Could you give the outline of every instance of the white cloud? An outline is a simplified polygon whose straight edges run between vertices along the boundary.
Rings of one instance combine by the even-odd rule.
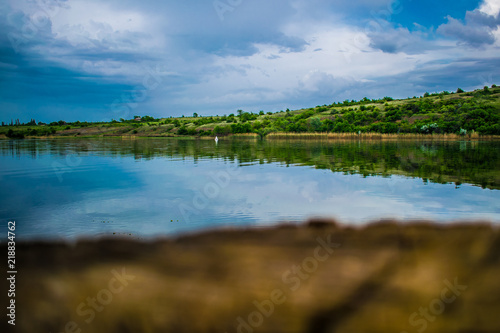
[[[369,38],[357,29],[344,26],[327,27],[319,25],[317,30],[308,29],[308,34],[299,35],[308,43],[303,51],[282,53],[279,46],[266,44],[256,44],[257,53],[247,57],[231,56],[216,56],[213,61],[214,71],[207,73],[201,83],[190,89],[193,94],[202,94],[199,98],[205,103],[222,104],[246,106],[258,101],[263,104],[278,101],[292,103],[303,100],[308,102],[312,99],[317,99],[316,104],[330,103],[346,96],[347,92],[365,82],[370,82],[381,76],[399,75],[415,68],[423,61],[432,60],[431,56],[410,57],[404,53],[387,54],[371,48],[368,44]],[[284,108],[278,105],[278,109]]]
[[[491,16],[497,16],[500,12],[500,0],[484,0],[480,7],[479,8],[480,11]]]
[[[20,32],[27,18],[36,17],[38,12],[49,12],[47,24],[23,48],[24,55],[36,60],[36,66],[58,67],[77,78],[84,77],[133,87],[140,84],[151,67],[159,67],[164,74],[176,74],[164,79],[159,88],[148,95],[148,101],[133,111],[161,116],[197,112],[202,115],[231,113],[238,109],[275,111],[286,108],[308,107],[346,99],[377,98],[390,94],[394,97],[405,97],[434,89],[449,90],[464,77],[452,77],[448,71],[449,63],[466,58],[474,60],[460,63],[474,67],[475,60],[495,58],[500,38],[493,14],[498,13],[500,0],[487,0],[463,22],[452,18],[439,31],[451,38],[442,40],[431,28],[408,29],[384,20],[398,2],[390,0],[367,0],[348,2],[337,0],[245,1],[220,21],[211,1],[185,2],[144,0],[140,2],[129,0],[89,1],[77,0],[59,1],[57,6],[33,6],[33,0],[9,0],[10,29]],[[15,68],[22,59],[1,62],[12,65],[3,69]],[[448,80],[428,79],[431,70]],[[465,47],[464,43],[483,46],[482,52]],[[367,30],[366,20],[380,25]],[[462,88],[475,85],[469,82],[459,84]]]
[[[155,32],[154,19],[139,11],[115,8],[106,3],[77,0],[73,0],[56,15],[52,19],[52,30],[56,40],[62,40],[66,41],[77,50],[96,49],[100,51],[137,52],[150,52],[154,49],[162,49],[166,46],[164,39],[158,31]]]
[[[448,16],[448,22],[440,26],[437,30],[438,33],[453,38],[457,39],[459,43],[463,43],[474,48],[481,47],[483,48],[487,45],[492,45],[498,42],[498,33],[500,25],[500,17],[499,13],[500,7],[500,0],[486,0],[479,8],[473,11],[467,11],[464,23],[452,17]]]

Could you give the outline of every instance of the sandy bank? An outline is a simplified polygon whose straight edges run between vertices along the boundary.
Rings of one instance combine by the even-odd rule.
[[[2,331],[29,332],[388,332],[500,332],[500,292],[500,234],[498,229],[486,224],[456,224],[447,226],[424,223],[403,224],[386,222],[355,228],[317,221],[298,227],[287,226],[261,230],[234,230],[218,231],[145,243],[125,239],[81,241],[76,244],[48,243],[18,243],[16,293],[17,313],[15,330],[2,319]],[[2,244],[3,254],[8,249]]]

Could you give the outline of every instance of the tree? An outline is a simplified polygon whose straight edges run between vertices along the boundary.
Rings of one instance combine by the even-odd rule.
[[[144,116],[140,119],[144,122],[151,122],[155,121],[155,118],[150,116],[146,116],[148,115]]]
[[[309,125],[310,131],[317,132],[321,130],[322,124],[321,119],[318,117],[312,117],[309,121]]]
[[[459,93],[463,93],[464,91],[460,88],[458,88],[456,92]]]
[[[195,113],[193,113],[193,117],[196,118],[198,117],[198,115],[195,111]]]
[[[260,129],[256,131],[256,132],[261,140],[268,134],[272,131],[268,128],[262,128],[264,129]]]

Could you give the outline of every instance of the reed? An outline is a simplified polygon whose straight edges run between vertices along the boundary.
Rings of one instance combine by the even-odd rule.
[[[253,138],[258,138],[258,134],[254,133],[241,133],[237,134],[233,134],[230,136],[234,137]]]
[[[472,140],[499,140],[500,136],[492,135],[480,135],[477,133],[473,133],[464,136],[456,134],[451,134],[447,133],[443,134],[424,134],[406,133],[392,134],[370,132],[366,133],[297,133],[275,132],[267,135],[267,139],[313,139],[342,140],[426,140],[449,141]]]

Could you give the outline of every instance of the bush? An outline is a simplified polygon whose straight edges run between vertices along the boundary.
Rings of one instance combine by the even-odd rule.
[[[196,129],[195,128],[191,128],[187,130],[187,134],[192,136],[197,135],[198,135],[198,133]]]
[[[24,139],[25,136],[23,132],[19,131],[14,131],[11,129],[9,129],[6,134],[7,137],[13,139]]]
[[[215,127],[213,131],[213,135],[225,135],[231,133],[231,130],[229,126],[219,126],[219,125]]]
[[[188,131],[186,127],[184,125],[180,127],[177,132],[178,135],[188,135]]]
[[[39,134],[37,129],[33,128],[34,129],[28,129],[27,134],[27,135],[34,136],[38,135]]]
[[[245,124],[239,123],[237,124],[232,124],[231,127],[231,131],[233,134],[246,133],[250,133],[251,131],[251,125],[248,123],[243,123]]]

